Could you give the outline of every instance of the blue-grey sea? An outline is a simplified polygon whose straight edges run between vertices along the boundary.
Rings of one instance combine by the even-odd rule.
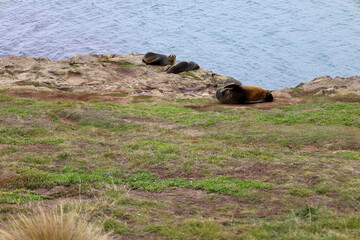
[[[325,75],[346,77],[360,74],[360,0],[217,0],[178,0],[174,1],[156,0],[42,0],[0,0],[0,56],[14,55],[19,56],[47,56],[54,59],[64,59],[74,55],[112,53],[123,54],[132,52],[143,53],[150,51],[166,54],[175,53],[179,60],[191,60],[197,62],[202,67],[223,75],[231,76],[246,84],[258,85],[272,90],[295,86],[301,82],[309,81],[316,77]]]

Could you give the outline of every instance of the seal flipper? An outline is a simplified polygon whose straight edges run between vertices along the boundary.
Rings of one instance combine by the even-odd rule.
[[[167,72],[171,67],[171,65],[167,65],[162,71],[163,72]]]
[[[156,58],[148,62],[148,64],[153,65],[161,65],[162,60],[160,59],[162,58]]]
[[[142,58],[142,62],[146,64],[147,65],[149,64],[143,59]]]

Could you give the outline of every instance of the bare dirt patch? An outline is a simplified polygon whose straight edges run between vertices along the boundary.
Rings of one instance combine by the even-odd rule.
[[[258,192],[257,196],[263,195],[263,198],[257,199],[247,196],[231,196],[216,194],[210,194],[201,190],[191,189],[173,188],[173,189],[158,193],[134,191],[129,192],[140,198],[153,199],[164,203],[164,206],[169,206],[169,211],[175,215],[185,219],[197,216],[201,216],[205,218],[212,218],[223,223],[227,223],[247,217],[251,216],[264,217],[283,214],[287,212],[287,209],[282,208],[282,203],[276,199],[267,199],[263,206],[259,201],[265,201],[266,196],[269,194],[274,194],[275,191],[278,196],[283,195],[283,190],[256,190]]]
[[[213,195],[210,197],[205,191],[190,189],[173,188],[175,189],[157,193],[134,191],[129,192],[138,197],[148,199],[153,199],[162,202],[169,207],[169,209],[174,215],[186,218],[199,215],[203,217],[209,217],[218,216],[215,218],[222,218],[226,221],[229,221],[233,218],[241,218],[245,216],[241,214],[241,207],[236,207],[238,204],[236,197],[227,196],[223,195]],[[218,210],[226,207],[231,207],[222,213]]]
[[[212,104],[197,106],[192,105],[188,105],[184,106],[184,107],[192,109],[199,112],[204,112],[208,111],[210,107],[214,106],[219,105],[217,102],[213,104]]]
[[[10,89],[5,93],[11,96],[32,99],[43,101],[85,101],[83,102],[98,100],[107,102],[111,102],[124,104],[129,103],[133,100],[133,97],[119,97],[113,94],[86,93],[70,93],[59,91],[44,91],[24,89]]]
[[[15,178],[16,174],[14,173],[4,172],[0,172],[0,188],[8,187],[9,183]]]
[[[133,96],[113,93],[90,93],[55,91],[50,91],[27,89],[9,89],[4,93],[10,96],[37,100],[42,101],[81,101],[85,102],[90,101],[101,101],[120,104],[127,104],[139,101],[137,96]],[[253,104],[226,104],[227,107],[236,108],[245,108],[243,107],[254,108],[264,110],[272,109],[272,108],[280,106],[287,106],[297,104],[301,104],[309,102],[302,97],[309,95],[309,93],[294,94],[290,94],[281,90],[273,93],[274,95],[274,102],[269,102]],[[187,105],[186,107],[201,112],[205,112],[217,106],[222,106],[215,100],[209,104],[201,105]],[[348,97],[338,97],[333,99],[336,101],[357,102],[359,99]],[[152,102],[158,100],[158,97],[152,96],[151,98],[142,100],[146,102]]]
[[[37,152],[52,152],[54,151],[54,147],[50,145],[46,144],[27,144],[29,145],[25,145],[25,151],[28,152],[36,153]]]
[[[239,179],[260,180],[265,180],[270,183],[279,183],[283,181],[283,180],[280,174],[275,174],[276,171],[285,167],[281,164],[267,163],[254,162],[253,164],[239,167],[235,167],[231,170],[227,170],[228,174]]]

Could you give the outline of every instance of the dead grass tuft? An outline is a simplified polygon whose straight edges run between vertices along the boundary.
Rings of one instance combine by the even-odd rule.
[[[61,207],[57,209],[47,210],[40,207],[35,214],[31,216],[21,214],[11,220],[6,227],[0,230],[0,240],[60,240],[107,240],[111,238],[106,234],[102,233],[101,229],[93,224],[88,222],[88,217],[85,216],[74,211],[68,212],[64,212],[63,208]]]

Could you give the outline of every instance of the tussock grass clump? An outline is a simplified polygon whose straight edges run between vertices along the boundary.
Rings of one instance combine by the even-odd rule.
[[[111,238],[106,234],[102,233],[101,229],[93,224],[88,222],[86,216],[81,215],[74,211],[64,213],[63,208],[47,211],[40,207],[39,210],[32,216],[21,214],[13,218],[6,228],[0,230],[0,239],[3,240],[66,240],[106,240]]]

